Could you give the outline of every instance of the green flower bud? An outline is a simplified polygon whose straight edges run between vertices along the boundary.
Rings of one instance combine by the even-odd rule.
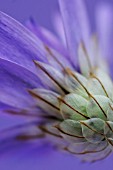
[[[47,120],[43,125],[48,133],[61,138],[61,140],[64,140],[64,146],[62,146],[63,149],[73,154],[80,156],[83,160],[88,161],[95,161],[100,159],[104,159],[106,157],[111,153],[113,145],[113,89],[113,85],[112,81],[107,73],[106,73],[101,69],[95,68],[94,66],[92,67],[84,47],[80,44],[78,55],[79,57],[81,73],[76,72],[72,71],[68,68],[64,68],[63,73],[60,73],[54,69],[46,66],[39,63],[37,63],[41,65],[41,69],[44,70],[47,75],[52,79],[52,83],[55,83],[56,90],[35,89],[30,91],[31,95],[36,98],[37,103],[38,107],[39,107],[51,117],[52,116],[55,118],[51,120]]]

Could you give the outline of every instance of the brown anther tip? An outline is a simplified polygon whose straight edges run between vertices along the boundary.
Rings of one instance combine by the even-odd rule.
[[[59,124],[55,125],[53,125],[53,127],[59,129]]]
[[[90,73],[89,73],[91,78],[95,78],[95,76],[91,70]]]
[[[51,49],[46,45],[45,44],[45,48],[48,53],[52,56],[53,56]]]
[[[37,95],[32,91],[34,90],[28,89],[27,90],[27,91],[30,95],[34,97],[35,96]]]
[[[63,101],[64,101],[63,98],[64,97],[57,97],[59,104],[59,108],[60,108]]]
[[[66,67],[68,68],[65,68],[66,73],[70,75],[72,75],[73,74],[71,70],[69,69],[71,68]]]
[[[45,49],[48,51],[50,51],[49,47],[46,45],[44,45]]]
[[[33,91],[31,89],[27,89],[27,91],[31,94],[33,94]]]
[[[66,68],[65,70],[68,75],[72,76],[76,79],[77,79],[77,75],[76,77],[75,73],[73,73],[73,70],[72,72],[70,68]]]
[[[45,128],[44,126],[40,124],[40,125],[37,126],[39,129],[43,131]]]
[[[58,96],[57,98],[60,102],[62,99],[62,98]]]
[[[63,103],[65,103],[64,99],[65,95],[64,97],[62,96],[56,98],[58,99],[60,105]]]
[[[80,121],[80,124],[87,125],[82,121]]]
[[[61,97],[57,97],[58,101],[61,102],[63,101],[63,97],[59,96]]]
[[[66,147],[64,147],[63,150],[68,151],[68,148]]]
[[[34,64],[37,64],[37,60],[33,60]]]
[[[35,60],[33,60],[33,61],[35,65],[36,66],[41,67],[39,63],[39,61]]]

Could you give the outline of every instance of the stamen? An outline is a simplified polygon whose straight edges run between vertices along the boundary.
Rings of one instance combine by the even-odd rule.
[[[12,110],[5,110],[5,112],[13,115],[23,116],[34,117],[39,117],[39,115],[37,114],[31,114],[26,111],[28,110],[24,111],[26,110],[19,112]],[[42,114],[42,116],[43,116],[43,115]]]
[[[38,63],[40,62],[34,60],[35,65],[39,67],[51,80],[55,82],[56,86],[57,84],[59,88],[60,87],[61,90],[64,91],[65,95],[66,94],[70,92],[68,91],[62,87],[59,83],[59,82],[56,81],[47,71],[48,70],[44,70],[46,69]]]
[[[56,134],[51,132],[44,127],[46,126],[41,125],[39,126],[38,126],[40,130],[42,130],[44,132],[57,137],[62,138],[62,136]]]
[[[19,135],[15,137],[16,140],[27,141],[25,140],[29,141],[27,140],[33,140],[41,138],[44,138],[45,136],[45,134],[43,132],[42,134],[32,135]]]
[[[26,112],[28,112],[26,109],[25,114],[22,110],[22,112],[17,112],[13,110],[5,110],[5,113],[8,114],[12,114],[18,116],[32,117],[38,118],[49,119],[50,121],[50,119],[54,120],[52,119],[56,120],[56,117],[54,116],[45,115],[43,110],[43,113],[37,114],[31,114]]]
[[[92,67],[89,56],[86,49],[83,42],[82,44],[81,42],[81,45],[86,55],[85,55],[88,65],[90,69],[91,71],[92,69]]]
[[[34,90],[28,90],[28,91],[32,96],[41,100],[49,105],[55,109],[59,111],[59,108],[55,106],[51,103],[40,96],[34,92],[32,91]]]
[[[51,56],[52,56],[61,67],[64,71],[64,66],[62,64],[52,52],[49,47],[45,45],[45,48],[50,55]]]

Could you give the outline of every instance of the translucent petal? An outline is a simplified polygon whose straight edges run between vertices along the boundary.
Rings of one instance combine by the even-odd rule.
[[[46,50],[46,54],[49,64],[53,66],[55,68],[61,70],[66,67],[68,67],[72,69],[73,70],[74,69],[73,64],[69,59],[70,59],[70,57],[67,51],[66,50],[65,54],[60,54],[58,49],[57,51],[50,47],[46,46],[45,45]],[[64,48],[63,51],[65,51]]]
[[[68,135],[63,132],[60,132],[61,136],[69,143],[73,144],[74,143],[81,143],[86,142],[86,139],[83,137],[76,137],[68,134]]]
[[[113,138],[109,138],[107,139],[110,145],[110,147],[113,151]]]
[[[78,50],[78,56],[81,73],[86,77],[89,77],[90,75],[91,69],[90,60],[89,60],[87,52],[84,46],[82,45],[84,44],[80,44]]]
[[[98,95],[96,95],[92,97],[89,101],[87,107],[87,113],[90,118],[91,118],[95,117],[100,118],[104,120],[106,120],[107,116],[107,111],[109,107],[110,102],[109,98],[108,98],[104,96]]]
[[[83,137],[82,132],[81,124],[77,121],[72,120],[68,119],[66,120],[64,120],[60,125],[60,129],[67,134],[68,134],[72,135],[76,137],[76,136]]]
[[[106,157],[110,155],[111,151],[111,149],[112,148],[108,147],[103,150],[103,151],[95,153],[91,154],[93,153],[86,154],[88,155],[83,156],[83,161],[89,162],[93,162],[105,159]]]
[[[88,118],[87,115],[86,108],[87,104],[87,100],[80,96],[76,94],[72,93],[69,93],[71,94],[65,96],[63,100],[61,100],[60,110],[65,120],[68,117],[72,118],[70,119],[79,120],[83,120]]]
[[[107,118],[109,121],[113,121],[113,111],[110,107],[107,111]]]
[[[87,79],[85,77],[78,73],[74,72],[73,71],[71,75],[71,73],[65,75],[65,80],[66,86],[67,86],[69,91],[71,92],[75,92],[75,93],[80,95],[86,98],[88,97],[87,93],[86,92],[79,82],[72,76],[75,75],[86,88],[87,84]]]
[[[104,121],[100,120],[102,119],[97,118],[93,118],[88,120],[82,121],[81,122],[81,123],[83,135],[89,142],[94,143],[99,143],[103,138],[104,140],[104,134],[103,136],[104,132],[105,125]]]
[[[97,79],[93,78],[92,78],[88,80],[87,88],[89,92],[93,95],[102,95],[106,96],[104,89],[103,90],[102,86]]]
[[[113,90],[113,84],[111,78],[110,80],[110,76],[101,70],[99,69],[97,69],[95,73],[96,77],[97,76],[104,86],[105,90],[106,89],[108,95],[112,100],[113,96],[112,92]]]
[[[106,141],[101,141],[101,142],[97,144],[93,144],[89,142],[79,143],[74,143],[68,146],[67,150],[72,153],[75,154],[76,154],[80,155],[78,154],[82,155],[81,154],[94,153],[99,152],[105,149],[108,145],[107,141],[105,140]]]
[[[109,121],[106,121],[105,127],[105,131],[104,129],[105,133],[104,131],[105,134],[107,138],[112,138],[113,140],[113,122]]]
[[[61,138],[59,131],[55,126],[57,126],[60,122],[61,121],[57,121],[49,120],[49,122],[47,122],[39,126],[39,127],[44,133],[55,136]]]

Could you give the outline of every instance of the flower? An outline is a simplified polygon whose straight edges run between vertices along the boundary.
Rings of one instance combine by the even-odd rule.
[[[48,137],[53,142],[62,149],[76,155],[80,156],[85,161],[93,162],[107,157],[112,152],[113,140],[113,101],[112,103],[113,97],[112,92],[113,88],[113,84],[108,72],[108,68],[103,56],[108,55],[108,48],[103,51],[101,47],[105,45],[106,43],[101,44],[100,40],[95,35],[91,35],[90,26],[82,0],[72,0],[71,5],[69,0],[59,0],[64,27],[67,48],[58,42],[55,36],[35,24],[32,19],[28,26],[33,31],[31,32],[16,21],[5,14],[1,12],[0,15],[0,76],[0,91],[1,111],[15,115],[22,115],[26,117],[32,117],[30,123],[25,124],[22,126],[18,126],[2,132],[2,141],[6,137],[8,138],[15,137],[16,140],[28,140],[30,139]],[[104,13],[109,19],[109,10]],[[108,47],[108,43],[107,45],[104,47]]]

